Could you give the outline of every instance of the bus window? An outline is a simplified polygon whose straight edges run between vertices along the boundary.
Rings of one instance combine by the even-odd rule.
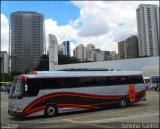
[[[99,86],[103,85],[103,80],[100,80],[100,78],[92,77],[86,77],[84,78],[80,78],[80,86],[88,87],[89,86]]]
[[[79,81],[80,82],[79,78],[63,78],[60,80],[64,82],[63,87],[64,88],[70,88],[79,87],[80,85]]]
[[[129,78],[126,76],[122,77],[116,76],[118,77],[115,76],[111,77],[106,77],[105,82],[104,81],[105,85],[118,85],[129,84]]]
[[[144,83],[143,80],[142,76],[138,75],[140,76],[130,76],[131,84],[142,83]]]
[[[39,79],[28,79],[27,82],[27,87],[28,85],[26,96],[36,96],[38,93],[41,87],[41,85]]]
[[[40,81],[42,85],[42,89],[52,89],[63,88],[65,84],[63,79],[57,78],[42,78],[44,79],[40,79]]]

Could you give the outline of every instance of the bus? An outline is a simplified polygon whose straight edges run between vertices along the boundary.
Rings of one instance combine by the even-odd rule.
[[[146,86],[143,81],[142,73],[138,71],[54,71],[48,72],[50,71],[46,71],[40,72],[36,71],[31,74],[25,74],[17,76],[13,81],[9,95],[8,108],[8,113],[12,116],[27,116],[25,117],[32,116],[43,115],[47,117],[52,117],[59,113],[75,111],[86,110],[92,110],[106,107],[108,105],[117,104],[123,108],[131,104],[138,103],[136,102],[146,100]]]

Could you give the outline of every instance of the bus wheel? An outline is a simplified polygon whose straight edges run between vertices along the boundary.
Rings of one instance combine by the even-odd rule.
[[[56,115],[58,111],[57,106],[53,104],[48,104],[45,109],[44,114],[46,117],[52,117]]]
[[[128,104],[128,102],[126,98],[121,98],[119,102],[119,106],[122,108],[126,107]]]

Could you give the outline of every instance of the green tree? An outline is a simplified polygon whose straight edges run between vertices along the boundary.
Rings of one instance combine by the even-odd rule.
[[[59,53],[58,56],[58,63],[59,65],[64,64],[81,63],[80,62],[80,60],[74,57],[67,56],[62,54],[63,53]],[[42,55],[38,65],[37,66],[34,70],[41,71],[48,71],[49,69],[49,55]]]
[[[34,70],[41,71],[48,71],[49,69],[49,56],[45,54],[43,55],[42,55],[38,65]]]
[[[61,53],[59,53],[58,56],[58,63],[59,65],[63,64],[67,64],[80,63],[80,60],[74,57],[69,57],[71,56],[64,55]]]
[[[8,82],[12,81],[13,77],[12,78],[11,74],[7,73],[2,73],[1,76],[1,82]]]
[[[11,71],[11,76],[13,76],[14,78],[14,76],[22,74],[22,72],[17,71],[13,71],[12,73]]]

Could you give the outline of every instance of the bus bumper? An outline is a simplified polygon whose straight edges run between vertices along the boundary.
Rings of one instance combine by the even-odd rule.
[[[26,116],[26,114],[22,112],[15,112],[8,110],[8,114],[12,116],[16,116],[14,117],[19,116],[23,116],[21,117]]]

